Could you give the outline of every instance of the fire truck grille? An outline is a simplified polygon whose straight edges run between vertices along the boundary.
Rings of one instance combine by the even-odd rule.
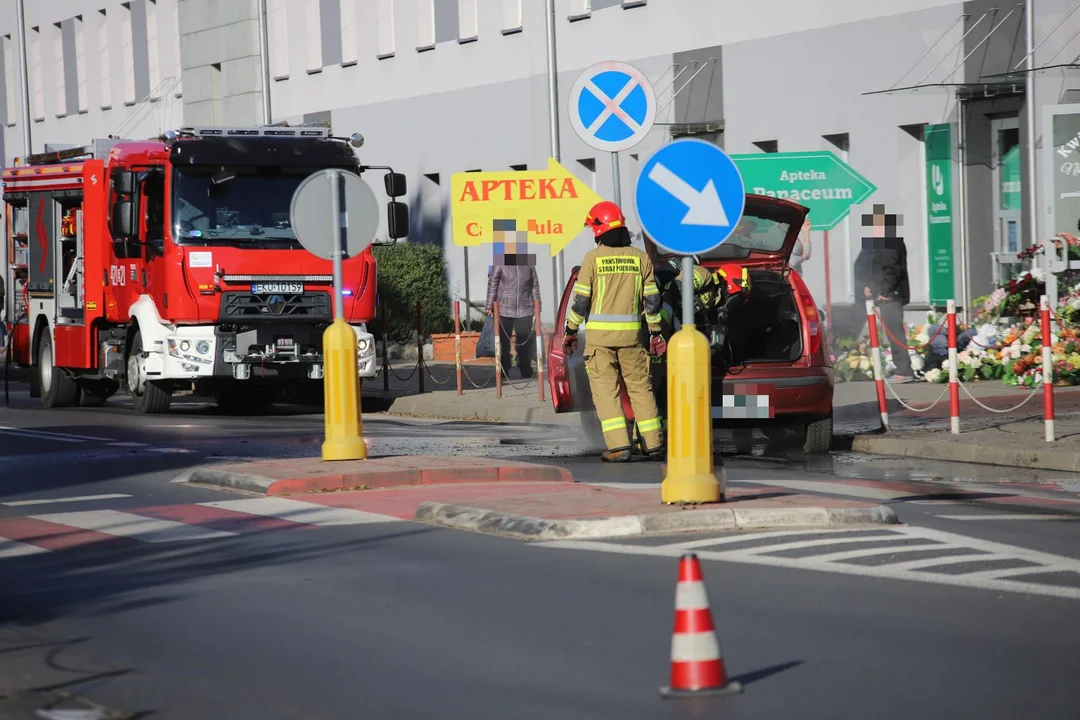
[[[332,319],[330,294],[325,292],[307,292],[297,295],[282,294],[256,295],[239,292],[227,292],[222,294],[220,310],[220,319],[227,322],[246,321],[261,319],[271,320],[280,318],[299,319],[314,321],[328,321]]]

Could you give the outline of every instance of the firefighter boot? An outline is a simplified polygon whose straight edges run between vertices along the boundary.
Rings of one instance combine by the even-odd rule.
[[[611,449],[604,451],[601,455],[601,460],[604,462],[609,462],[613,463],[618,462],[630,462],[632,458],[631,449],[627,447]]]

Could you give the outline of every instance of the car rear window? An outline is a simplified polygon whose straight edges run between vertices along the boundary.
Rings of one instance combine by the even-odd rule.
[[[742,258],[748,257],[751,252],[777,253],[781,251],[791,226],[787,223],[752,215],[749,210],[739,222],[733,234],[723,244],[712,250],[699,256],[703,260],[712,260]]]

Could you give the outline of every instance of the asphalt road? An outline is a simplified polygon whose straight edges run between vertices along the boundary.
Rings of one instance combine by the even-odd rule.
[[[840,455],[810,459],[773,448],[757,448],[758,455],[725,458],[731,484],[782,484],[836,497],[876,497],[894,508],[907,526],[862,535],[740,536],[682,536],[580,546],[534,545],[403,522],[349,524],[334,515],[315,528],[286,528],[271,518],[242,532],[189,538],[167,518],[132,530],[156,541],[79,544],[28,555],[19,544],[0,545],[0,718],[32,718],[41,707],[97,708],[97,717],[206,718],[705,718],[1013,718],[1075,718],[1080,701],[1077,688],[1080,591],[1066,576],[1080,559],[1080,494],[1052,489],[1078,480],[1066,475]],[[289,408],[261,417],[228,417],[195,402],[163,417],[138,417],[123,409],[44,411],[17,397],[12,409],[0,409],[0,528],[78,512],[103,520],[126,508],[235,501],[240,496],[170,481],[190,465],[235,457],[317,454],[322,418]],[[603,466],[562,429],[369,419],[364,427],[374,452],[498,454],[563,462],[582,480],[601,483],[657,483],[658,465]],[[685,542],[700,554],[728,671],[747,685],[740,696],[685,702],[661,701],[656,689],[667,681],[677,564]],[[924,553],[993,555],[964,566],[945,580],[907,580],[901,563],[924,557],[906,549],[921,543]],[[1001,567],[1034,567],[1041,562],[1050,570],[1028,574],[1030,589],[999,588],[985,578]],[[825,556],[842,551],[863,553],[853,569]]]

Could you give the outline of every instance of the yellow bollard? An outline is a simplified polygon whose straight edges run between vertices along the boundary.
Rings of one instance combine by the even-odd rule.
[[[325,440],[322,446],[322,459],[326,461],[366,459],[367,455],[367,446],[362,434],[362,426],[357,359],[357,337],[352,327],[339,316],[326,330],[323,337],[324,371]]]
[[[666,474],[661,487],[661,499],[664,504],[684,503],[697,504],[723,501],[725,489],[715,474],[713,455],[711,405],[711,358],[708,339],[692,325],[686,325],[673,335],[667,349],[667,374],[668,396],[667,421],[667,457]]]

